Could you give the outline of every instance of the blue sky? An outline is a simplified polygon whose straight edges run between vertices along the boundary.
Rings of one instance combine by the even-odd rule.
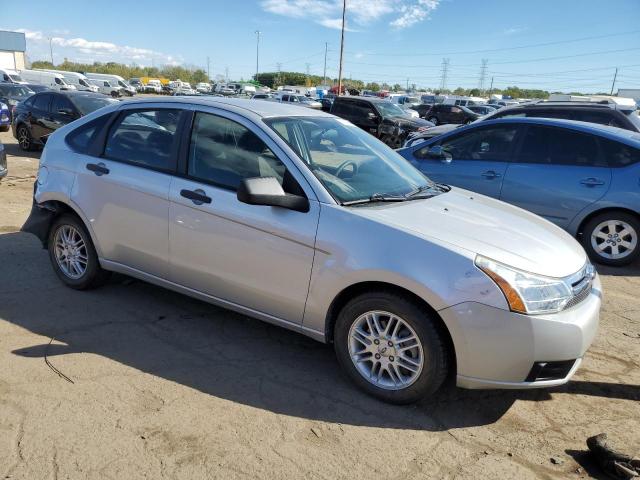
[[[487,60],[485,88],[494,80],[494,87],[513,85],[551,90],[601,91],[610,89],[615,67],[619,67],[617,87],[640,88],[640,0],[382,0],[348,0],[344,74],[361,80],[406,84],[437,88],[441,83],[442,58],[449,58],[447,88],[479,86],[482,58]],[[66,58],[79,61],[115,61],[145,65],[178,64],[205,67],[209,56],[212,77],[228,72],[232,79],[247,78],[255,72],[256,30],[261,30],[260,71],[275,71],[279,62],[283,70],[307,71],[322,75],[325,43],[329,43],[327,75],[337,76],[340,41],[341,0],[256,0],[188,2],[158,0],[154,2],[113,0],[106,2],[59,0],[55,2],[32,0],[26,3],[0,0],[0,29],[21,30],[27,34],[27,53],[31,60],[48,59],[50,37],[56,64]]]

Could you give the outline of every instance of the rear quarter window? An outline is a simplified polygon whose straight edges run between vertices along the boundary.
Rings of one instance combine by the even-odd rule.
[[[66,136],[65,140],[69,147],[75,152],[84,154],[88,153],[92,145],[92,142],[96,139],[100,132],[105,126],[111,114],[107,114],[97,118],[85,124],[80,126],[72,131]]]
[[[640,150],[624,144],[610,140],[600,138],[600,141],[604,157],[611,168],[621,168],[640,163]]]

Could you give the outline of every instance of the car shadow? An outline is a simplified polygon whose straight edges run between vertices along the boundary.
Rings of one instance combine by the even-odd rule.
[[[331,348],[301,335],[123,276],[116,276],[102,289],[80,292],[64,287],[52,271],[47,253],[33,236],[21,233],[0,234],[0,250],[3,260],[0,276],[0,319],[45,338],[35,344],[27,343],[12,351],[17,356],[43,359],[42,368],[47,369],[46,361],[55,366],[63,355],[74,353],[91,353],[213,396],[280,414],[351,425],[436,431],[495,423],[508,411],[516,400],[545,401],[552,398],[547,390],[519,391],[466,391],[448,385],[435,398],[405,407],[384,404],[360,392],[343,376]],[[590,382],[572,382],[563,388],[570,393],[637,398],[639,386],[607,385]],[[77,384],[87,372],[86,366],[74,372],[73,363],[62,373]]]
[[[21,149],[18,143],[3,143],[5,151],[8,156],[25,157],[35,159],[39,159],[42,153],[42,149],[39,147],[37,147],[33,150],[29,151],[25,151]]]
[[[615,267],[598,264],[595,264],[597,272],[601,275],[616,276],[640,276],[640,258],[633,262],[629,265],[621,267]]]

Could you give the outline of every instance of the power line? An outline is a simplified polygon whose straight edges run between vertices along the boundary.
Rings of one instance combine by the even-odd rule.
[[[447,76],[450,62],[449,58],[443,58],[442,63],[441,78],[440,85],[440,89],[443,90],[446,88]]]

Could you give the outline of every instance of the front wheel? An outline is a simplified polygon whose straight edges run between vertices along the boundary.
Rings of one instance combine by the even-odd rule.
[[[17,138],[20,148],[24,151],[29,151],[33,149],[33,140],[30,132],[28,128],[24,125],[20,125],[17,130]]]
[[[398,135],[383,135],[381,139],[385,144],[394,149],[398,149],[402,147],[403,143],[403,142],[402,138]]]
[[[640,254],[640,220],[634,215],[620,211],[609,211],[596,216],[589,221],[583,229],[582,244],[589,256],[595,261],[602,264],[614,266],[622,266],[633,262]]]
[[[351,300],[341,311],[336,322],[334,340],[337,359],[356,385],[369,394],[389,403],[402,404],[411,403],[433,394],[440,388],[448,373],[448,359],[444,339],[437,327],[432,313],[423,306],[409,298],[392,292],[381,291],[363,294]]]
[[[55,272],[61,281],[69,287],[80,290],[95,288],[103,284],[109,278],[109,273],[100,267],[98,257],[89,234],[83,224],[75,215],[63,215],[56,219],[51,229],[48,242],[48,248],[51,262]]]

